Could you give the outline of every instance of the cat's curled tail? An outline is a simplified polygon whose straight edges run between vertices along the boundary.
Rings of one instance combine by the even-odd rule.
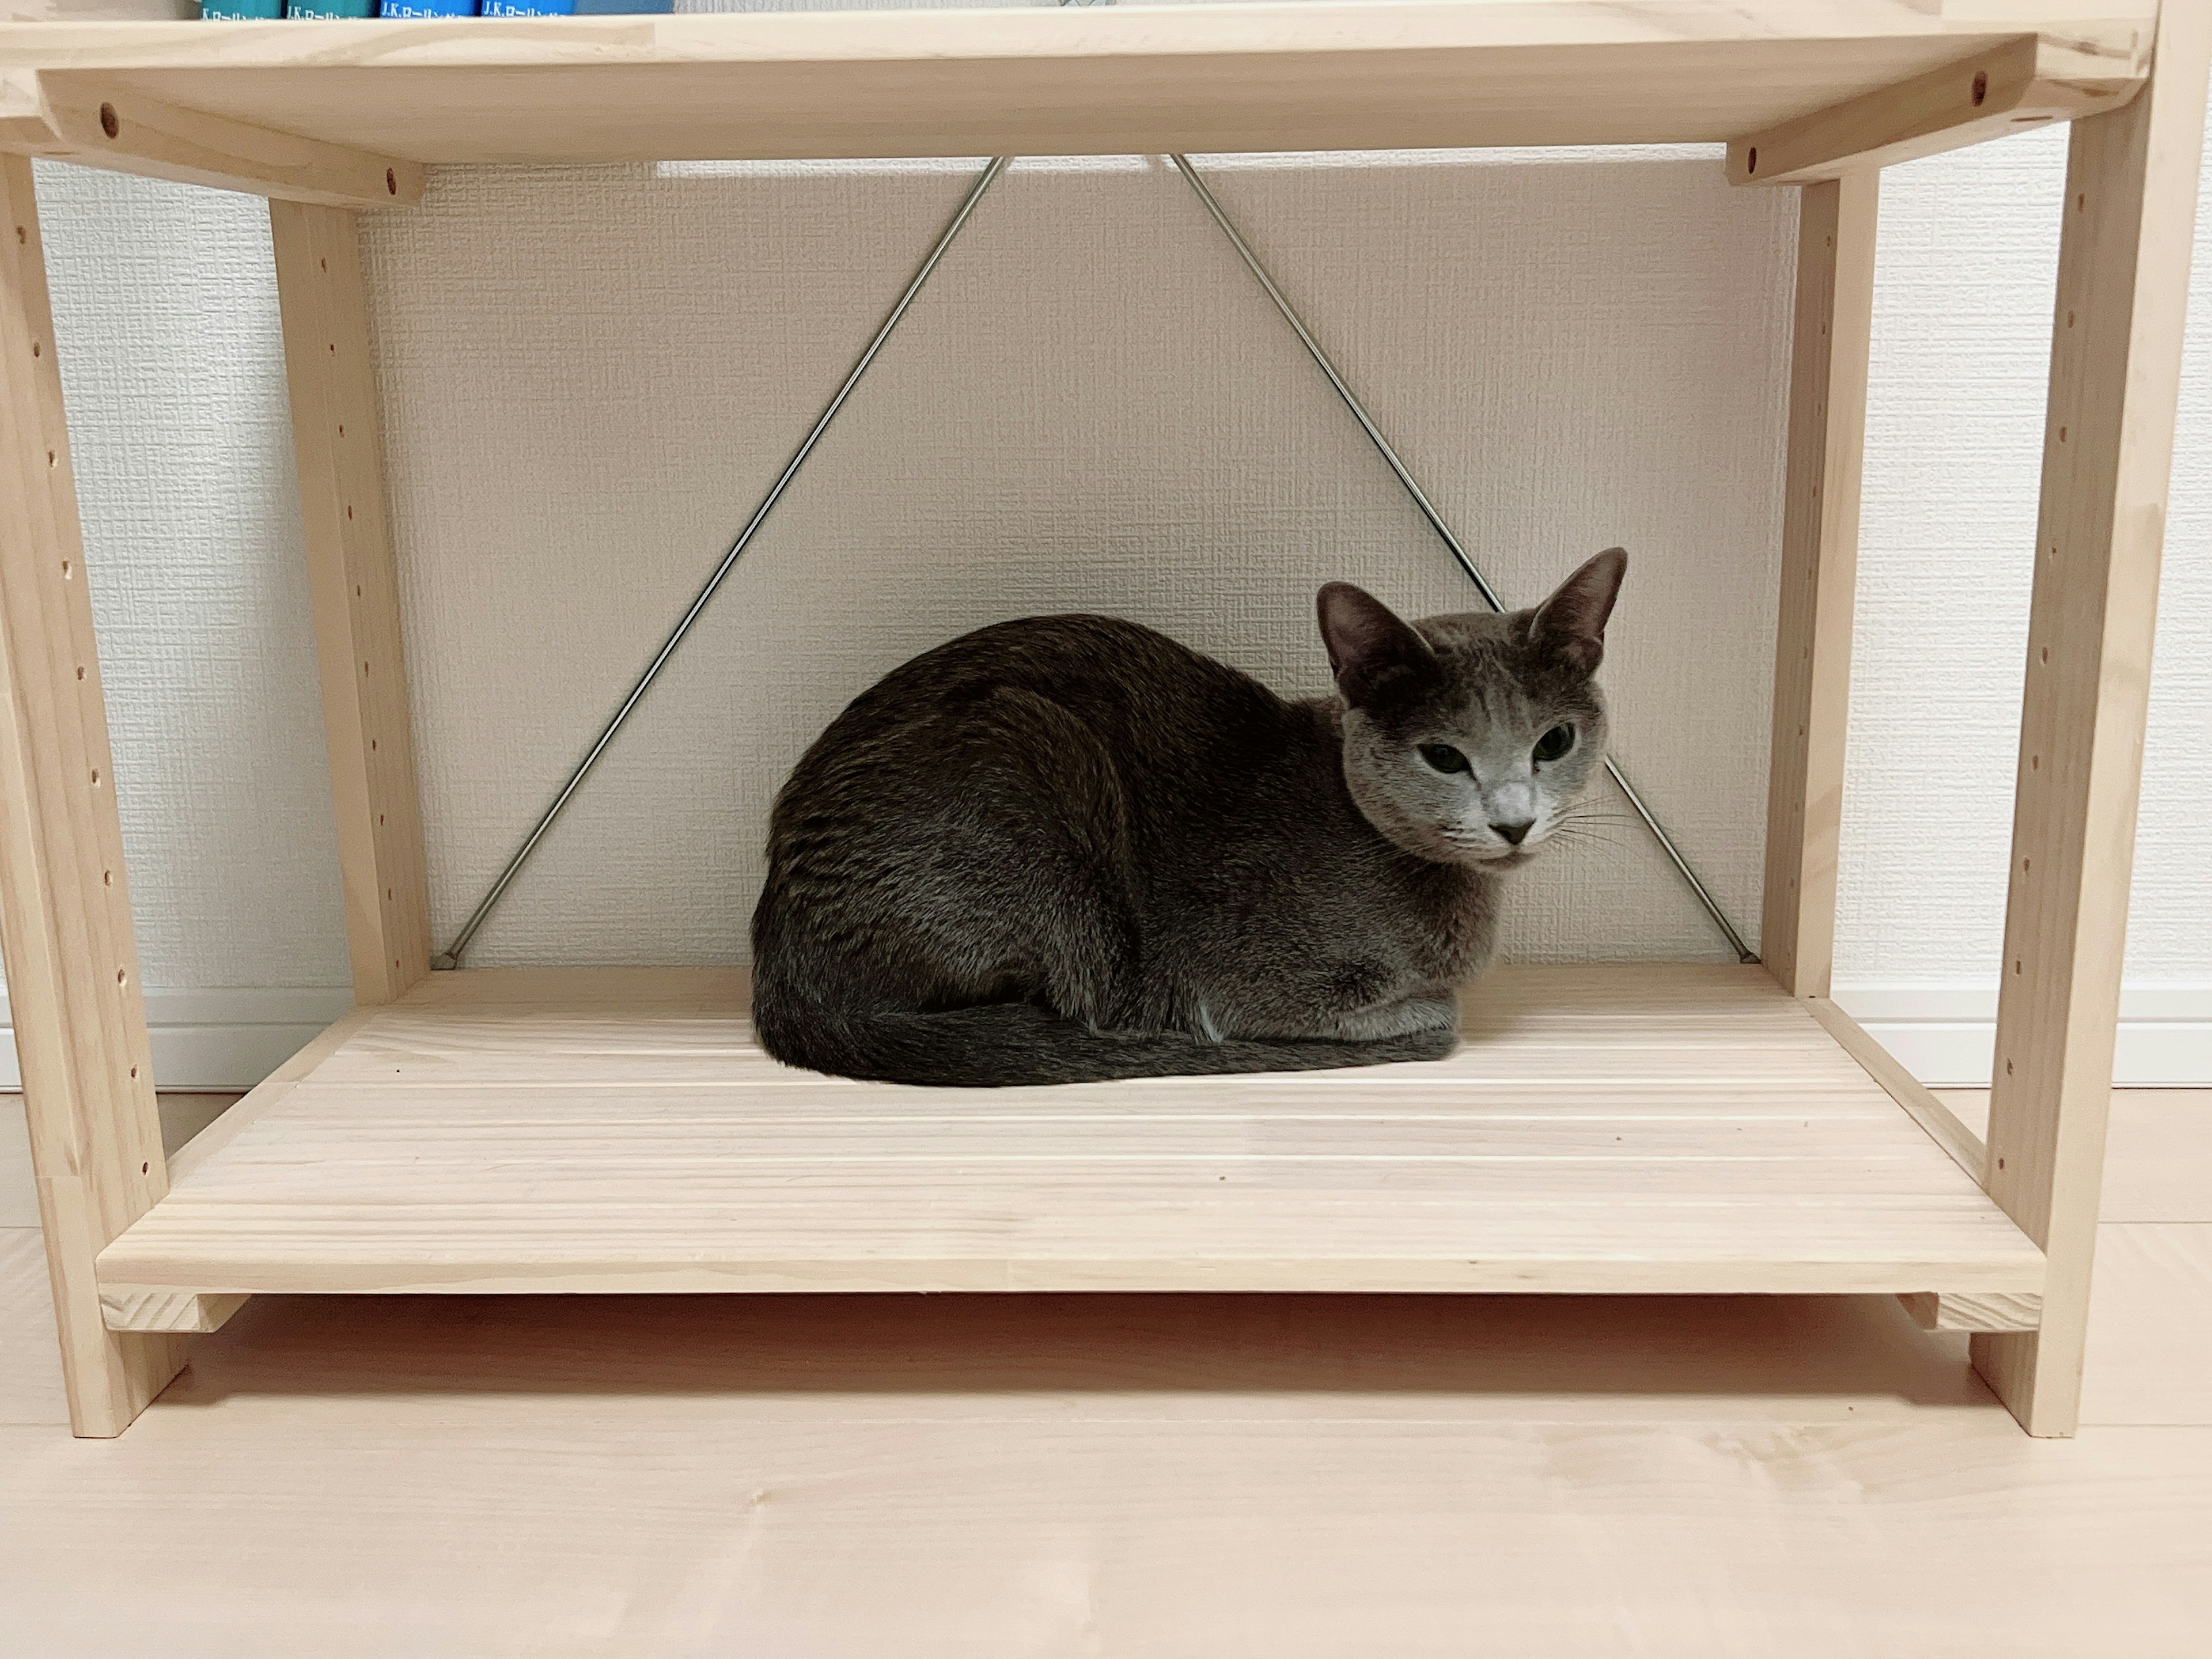
[[[1026,1002],[996,1003],[935,1012],[878,1008],[832,1009],[806,1002],[769,978],[757,988],[754,1018],[760,1041],[773,1056],[790,1065],[857,1079],[939,1086],[1005,1087],[1148,1077],[1297,1071],[1441,1059],[1455,1047],[1456,1033],[1443,1028],[1373,1041],[1230,1039],[1213,1042],[1178,1033],[1098,1030]]]

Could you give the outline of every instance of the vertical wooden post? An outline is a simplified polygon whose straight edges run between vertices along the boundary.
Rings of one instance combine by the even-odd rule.
[[[272,200],[270,216],[356,996],[362,1005],[393,1001],[428,973],[430,951],[426,869],[400,629],[398,584],[386,510],[380,422],[355,216],[350,210]]]
[[[2033,1435],[2070,1435],[2075,1426],[2112,1076],[2148,680],[2195,217],[2212,7],[2168,3],[2161,9],[2152,80],[2132,104],[2074,124],[2068,163],[1988,1152],[1987,1188],[2050,1258],[2040,1332],[1974,1338],[1975,1364]]]
[[[117,1435],[174,1376],[185,1352],[177,1339],[112,1333],[106,1328],[93,1271],[95,1255],[167,1189],[105,714],[69,453],[31,167],[25,157],[0,155],[0,204],[6,242],[0,249],[0,930],[72,1426],[80,1436]]]
[[[1880,174],[1870,169],[1802,188],[1780,594],[1760,957],[1794,996],[1826,996],[1830,992]]]

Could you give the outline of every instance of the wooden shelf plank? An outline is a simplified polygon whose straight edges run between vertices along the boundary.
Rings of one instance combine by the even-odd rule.
[[[570,969],[437,974],[392,1006],[359,1012],[210,1132],[210,1152],[179,1175],[170,1195],[100,1255],[97,1270],[113,1317],[180,1292],[1139,1290],[1972,1292],[2032,1296],[2042,1287],[2040,1254],[1825,1030],[1758,968],[1604,965],[1507,970],[1468,994],[1463,1048],[1448,1061],[1359,1071],[1000,1091],[933,1091],[848,1082],[781,1068],[757,1049],[744,1016],[744,975],[725,970]]]
[[[1934,6],[1923,0],[1496,0],[1350,4],[1307,3],[295,24],[40,23],[0,27],[0,109],[144,105],[172,112],[143,130],[155,138],[197,118],[234,124],[222,143],[194,139],[193,165],[225,149],[268,149],[237,134],[288,135],[323,144],[320,187],[374,199],[380,162],[529,162],[683,159],[1237,151],[1730,141],[1771,132],[1778,166],[1833,164],[1838,143],[1919,143],[1954,124],[1986,137],[1996,124],[1950,96],[1884,96],[1984,53],[2002,95],[2060,85],[2068,108],[2123,102],[2145,76],[2156,0],[1991,0]],[[123,122],[120,136],[78,131],[83,159],[129,167],[138,123]],[[29,112],[0,120],[0,143],[20,149],[62,141]],[[283,195],[283,164],[265,155],[239,186]]]

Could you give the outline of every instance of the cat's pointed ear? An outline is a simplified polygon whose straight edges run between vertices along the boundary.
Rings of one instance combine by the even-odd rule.
[[[1535,611],[1531,629],[1535,640],[1583,675],[1593,674],[1602,660],[1605,628],[1618,596],[1628,562],[1625,550],[1615,547],[1595,555],[1572,574]]]
[[[1354,584],[1331,581],[1319,590],[1317,603],[1320,629],[1337,684],[1350,705],[1364,707],[1400,684],[1409,686],[1434,669],[1435,654],[1425,638],[1386,606]]]

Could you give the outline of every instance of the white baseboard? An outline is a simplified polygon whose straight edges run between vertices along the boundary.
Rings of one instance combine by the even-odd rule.
[[[1985,1088],[1990,1081],[1997,994],[1995,987],[1879,982],[1837,984],[1833,999],[1924,1085]],[[2212,1087],[2212,981],[2138,982],[2124,988],[2115,1062],[2115,1082],[2121,1086]]]
[[[166,1090],[228,1091],[251,1087],[351,1007],[350,991],[343,988],[240,988],[149,991],[145,994],[157,1084]],[[1838,985],[1834,1000],[1923,1082],[1932,1086],[1987,1087],[1990,1079],[1996,997],[1995,988],[1883,982]],[[2212,1087],[2212,981],[2135,984],[2124,991],[2114,1080],[2124,1086]],[[0,1091],[19,1085],[5,996],[0,994]]]
[[[179,990],[149,989],[145,998],[156,1085],[163,1090],[225,1091],[248,1090],[353,1006],[350,988],[235,988]],[[14,1090],[21,1085],[6,997],[0,994],[0,1090]]]

